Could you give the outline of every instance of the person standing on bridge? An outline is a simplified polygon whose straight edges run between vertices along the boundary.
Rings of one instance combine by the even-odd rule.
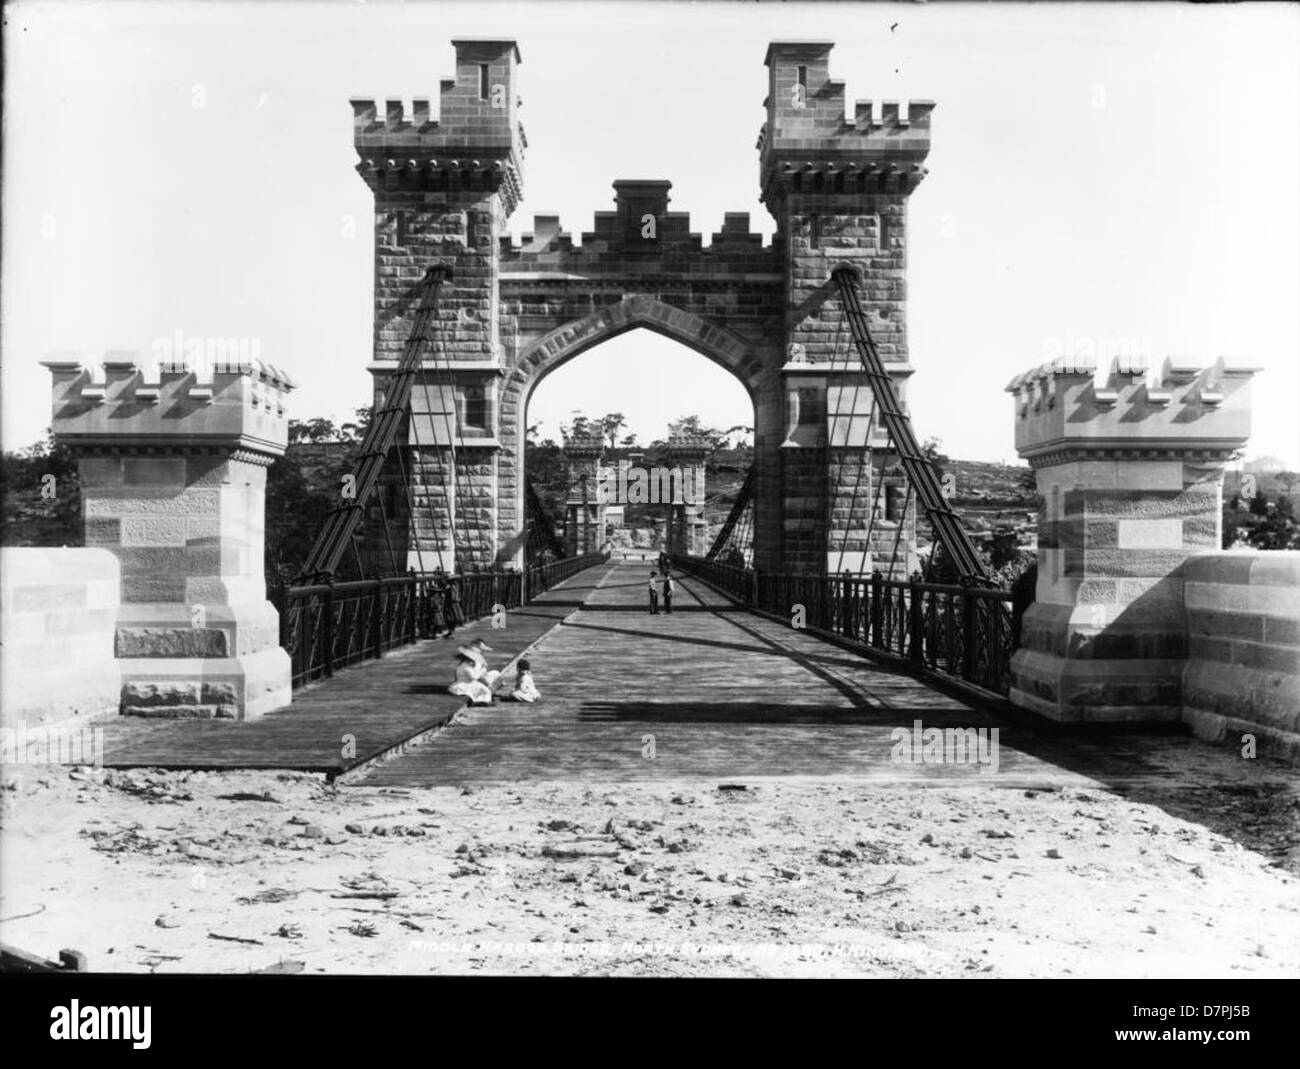
[[[672,605],[673,595],[675,588],[675,583],[670,573],[665,571],[662,583],[662,592],[665,611],[666,614],[672,614]]]
[[[459,577],[451,576],[447,584],[447,617],[448,631],[444,638],[451,638],[455,633],[457,627],[464,624],[466,619],[462,603]]]
[[[432,632],[431,637],[437,638],[442,630],[447,627],[446,604],[446,594],[445,585],[441,577],[436,577],[431,583],[429,596]]]
[[[658,599],[659,595],[657,579],[658,574],[656,570],[651,570],[648,587],[649,601],[649,613],[656,616],[659,612]]]

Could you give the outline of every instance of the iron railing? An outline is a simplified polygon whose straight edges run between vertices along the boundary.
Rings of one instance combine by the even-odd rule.
[[[304,586],[271,585],[270,594],[280,616],[280,644],[291,658],[293,688],[326,677],[346,667],[378,657],[388,651],[434,635],[433,593],[440,576],[412,573],[405,576],[338,583],[322,583]],[[521,572],[466,573],[459,576],[462,609],[467,621],[489,616],[498,606],[508,609],[517,608],[575,574],[608,559],[606,554],[597,553],[568,558]]]
[[[1025,605],[1019,604],[1012,592],[975,586],[929,583],[918,580],[890,580],[881,576],[773,574],[716,563],[699,557],[673,556],[674,565],[682,571],[700,577],[746,606],[794,621],[797,606],[802,606],[802,626],[833,634],[915,667],[951,677],[1004,696],[1010,690],[1010,662]]]

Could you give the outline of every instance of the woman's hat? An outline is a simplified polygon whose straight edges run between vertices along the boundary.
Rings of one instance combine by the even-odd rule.
[[[480,659],[476,652],[464,646],[457,648],[456,657],[477,663]]]
[[[487,645],[483,639],[477,637],[472,639],[469,645],[477,647],[484,651],[492,652],[493,648]]]

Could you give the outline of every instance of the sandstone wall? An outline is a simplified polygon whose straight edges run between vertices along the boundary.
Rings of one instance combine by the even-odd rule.
[[[120,566],[115,556],[107,550],[94,548],[5,548],[0,553],[0,725],[14,729],[21,721],[32,727],[74,717],[97,718],[118,714],[120,674],[114,651],[114,635],[119,606]]]
[[[1260,750],[1300,763],[1300,552],[1241,552],[1198,554],[1184,563],[1180,577],[1186,614],[1187,660],[1182,676],[1183,717],[1199,736],[1217,741],[1251,733],[1257,735]]]

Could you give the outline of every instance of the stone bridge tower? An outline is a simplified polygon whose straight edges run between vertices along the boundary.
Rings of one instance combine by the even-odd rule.
[[[415,515],[410,517],[408,565],[415,568],[435,557],[458,569],[492,563],[499,555],[495,537],[498,496],[523,492],[521,474],[496,463],[501,357],[498,247],[522,191],[522,155],[526,142],[517,114],[516,69],[521,57],[513,41],[456,40],[456,76],[441,83],[437,121],[427,99],[415,99],[409,111],[402,100],[387,100],[382,114],[374,100],[353,100],[354,142],[361,159],[357,170],[375,195],[374,352],[375,404],[382,405],[390,376],[407,342],[418,303],[418,284],[428,266],[439,263],[451,266],[455,277],[440,293],[436,337],[413,393],[404,447],[413,488]],[[402,466],[391,462],[384,476],[389,485],[403,477]],[[394,507],[405,495],[389,492]]]
[[[886,514],[867,452],[887,446],[829,275],[846,262],[861,271],[864,309],[901,395],[909,375],[905,314],[906,200],[924,174],[932,103],[858,102],[848,118],[843,83],[829,78],[830,43],[776,42],[768,49],[767,119],[758,140],[762,200],[778,223],[772,243],[751,232],[747,213],[729,213],[707,246],[686,214],[670,210],[669,181],[616,180],[614,211],[596,212],[594,228],[575,243],[555,215],[538,215],[520,244],[512,243],[505,226],[521,195],[524,133],[517,116],[518,49],[513,41],[456,40],[456,77],[442,83],[436,121],[427,101],[352,101],[359,169],[375,198],[375,383],[378,402],[410,330],[423,271],[434,262],[451,265],[456,277],[443,289],[433,354],[414,393],[403,460],[385,474],[391,485],[409,471],[414,487],[409,564],[436,551],[461,568],[518,565],[523,560],[525,414],[532,391],[548,373],[589,348],[630,329],[647,328],[685,344],[731,372],[747,390],[755,408],[755,563],[762,569],[811,572],[884,566],[895,546],[908,564],[914,544],[914,513]],[[876,500],[881,514],[873,526],[867,521]]]
[[[867,464],[875,453],[877,469],[888,467],[889,458],[878,455],[889,443],[873,414],[872,394],[852,346],[839,303],[832,293],[831,271],[845,263],[859,268],[863,282],[863,302],[873,336],[904,400],[910,374],[905,313],[906,201],[926,173],[923,162],[929,152],[931,101],[912,101],[904,113],[897,101],[856,101],[852,118],[846,118],[844,83],[829,78],[829,42],[787,42],[770,44],[765,60],[769,70],[766,123],[759,136],[761,197],[778,224],[774,242],[783,276],[784,387],[787,415],[780,467],[761,469],[758,494],[781,501],[783,519],[782,564],[797,570],[864,570],[883,565],[899,545],[903,575],[914,565],[915,510],[890,521]],[[868,545],[869,509],[879,509]]]
[[[602,470],[601,460],[604,454],[604,438],[598,435],[572,437],[565,441],[563,451],[566,464],[568,487],[565,503],[564,529],[567,552],[573,556],[599,551],[606,540],[605,502],[601,494]]]

